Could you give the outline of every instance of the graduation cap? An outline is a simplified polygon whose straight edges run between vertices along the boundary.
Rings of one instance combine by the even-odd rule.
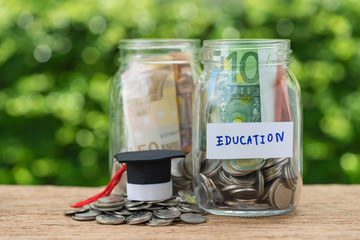
[[[171,164],[171,158],[185,157],[185,155],[182,151],[168,150],[151,150],[149,151],[144,151],[124,152],[116,154],[115,158],[118,162],[127,164],[127,175],[128,179],[127,186],[127,197],[129,200],[146,201],[152,201],[168,199],[172,196]]]

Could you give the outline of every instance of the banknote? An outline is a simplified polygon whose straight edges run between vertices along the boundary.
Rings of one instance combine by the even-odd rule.
[[[139,62],[132,63],[127,71],[123,73],[122,80],[122,94],[124,117],[126,129],[126,142],[128,151],[134,151],[162,149],[180,149],[180,143],[179,116],[178,112],[176,88],[172,64],[155,64]]]
[[[227,123],[256,122],[271,122],[275,121],[275,87],[277,70],[276,65],[266,64],[266,62],[270,62],[276,60],[276,51],[273,49],[248,49],[235,51],[227,50],[222,50],[220,57],[223,63],[221,72],[218,74],[214,89],[210,94],[209,102],[210,106],[209,112],[210,122]]]
[[[191,152],[192,147],[191,143],[192,143],[192,96],[194,85],[193,68],[191,64],[192,56],[187,54],[177,52],[171,54],[176,63],[174,63],[174,75],[176,87],[177,97],[178,110],[179,114],[179,121],[181,144],[181,150],[187,153]]]

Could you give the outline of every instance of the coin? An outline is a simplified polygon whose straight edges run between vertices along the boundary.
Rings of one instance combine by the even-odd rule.
[[[137,211],[150,208],[152,205],[151,203],[146,203],[146,202],[140,205],[138,205],[131,207],[126,207],[127,210],[132,211]]]
[[[192,204],[196,204],[196,200],[188,193],[184,191],[179,191],[178,193],[180,197],[181,197],[184,202]]]
[[[121,207],[123,206],[125,202],[124,201],[120,202],[103,203],[100,203],[98,200],[98,202],[94,202],[94,204],[93,205],[98,208],[106,208]]]
[[[125,221],[125,217],[120,215],[113,215],[105,214],[101,214],[97,216],[96,217],[96,221],[101,224],[116,225],[121,224]]]
[[[259,171],[257,171],[258,181],[258,197],[261,197],[263,195],[264,191],[264,178],[262,173],[259,169]]]
[[[206,217],[202,216],[203,215],[192,213],[184,213],[183,215],[182,213],[180,217],[181,221],[192,224],[197,224],[206,222]]]
[[[98,203],[106,204],[110,204],[115,203],[124,202],[125,200],[126,199],[122,196],[118,195],[112,195],[98,199]]]
[[[255,158],[253,159],[234,159],[230,160],[230,164],[232,168],[237,170],[240,171],[255,171],[259,169],[264,165],[265,161],[264,159],[260,158]]]
[[[188,212],[196,213],[201,214],[205,214],[206,212],[202,209],[197,206],[198,205],[188,204],[180,204],[180,208],[181,208]]]
[[[158,218],[153,216],[146,224],[146,225],[154,227],[161,226],[167,226],[172,224],[174,220],[175,219],[164,219]]]
[[[83,213],[88,211],[88,209],[80,208],[77,208],[73,209],[65,210],[63,211],[64,215],[71,215],[79,213]]]
[[[284,183],[280,183],[276,188],[274,193],[273,196],[273,206],[278,209],[284,209],[288,207],[293,197],[293,190],[289,188],[286,187]]]
[[[280,163],[282,162],[287,163],[289,160],[289,158],[269,158],[271,159],[266,159],[265,161],[264,168],[267,168]]]
[[[125,208],[122,209],[117,211],[112,212],[116,215],[128,216],[134,214],[134,213],[129,211]]]
[[[224,198],[221,192],[214,182],[211,178],[207,179],[209,180],[211,187],[212,188],[208,190],[213,193],[213,198],[215,202],[222,203],[224,200]]]
[[[125,202],[125,207],[134,207],[145,203],[146,202],[140,201],[133,201],[129,200]]]
[[[233,176],[242,176],[247,174],[248,173],[247,171],[243,171],[236,169],[232,168],[231,163],[230,165],[230,160],[223,160],[222,163],[222,167],[224,171]]]
[[[96,216],[100,215],[101,213],[100,211],[94,210],[92,209],[88,211],[83,213],[79,213],[72,216],[73,219],[75,220],[82,221],[95,220]]]
[[[178,201],[174,199],[169,199],[171,200],[163,201],[165,202],[156,203],[156,205],[161,206],[176,206],[180,203]]]
[[[103,207],[99,208],[101,207],[96,207],[95,210],[98,210],[102,212],[107,212],[118,211],[122,209],[123,207],[124,206],[119,206],[117,207]]]
[[[204,170],[202,172],[205,176],[210,177],[214,175],[220,171],[221,169],[221,161],[223,160],[213,159],[208,159],[203,163],[204,165]]]
[[[173,209],[160,209],[162,210],[158,210],[154,211],[154,215],[159,218],[163,218],[167,219],[172,218],[176,218],[180,216],[181,214],[181,212],[177,210]]]
[[[132,225],[133,224],[139,224],[147,221],[152,218],[152,213],[150,212],[138,212],[133,215],[127,217],[126,220],[127,223]]]

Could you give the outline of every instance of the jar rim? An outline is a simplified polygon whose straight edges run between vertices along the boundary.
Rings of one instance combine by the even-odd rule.
[[[119,48],[122,49],[131,49],[135,50],[140,49],[158,49],[175,48],[200,47],[200,40],[198,39],[170,39],[172,38],[166,39],[149,39],[143,38],[145,39],[124,39],[120,41]]]
[[[205,40],[203,43],[203,49],[221,49],[228,48],[226,49],[254,48],[265,48],[274,47],[282,49],[289,49],[290,47],[290,39],[215,39],[211,40]]]

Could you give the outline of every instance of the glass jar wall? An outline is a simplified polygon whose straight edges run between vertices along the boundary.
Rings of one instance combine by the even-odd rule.
[[[118,72],[111,82],[109,103],[110,107],[109,157],[111,174],[115,174],[121,166],[113,160],[117,152],[165,149],[181,150],[187,153],[191,152],[192,146],[192,138],[191,134],[192,124],[191,98],[195,82],[198,78],[200,71],[198,63],[199,40],[181,39],[133,39],[120,41],[120,57],[121,65]],[[185,190],[191,188],[192,170],[191,155],[184,159],[173,159],[172,164],[172,177],[174,190]],[[121,183],[115,191],[123,191]]]
[[[258,40],[210,40],[204,41],[203,50],[203,58],[204,70],[196,84],[193,96],[193,150],[194,188],[196,199],[200,207],[211,213],[223,215],[250,216],[264,216],[281,214],[294,210],[298,204],[302,185],[302,115],[300,91],[299,84],[290,69],[290,40],[270,40],[260,39]]]

